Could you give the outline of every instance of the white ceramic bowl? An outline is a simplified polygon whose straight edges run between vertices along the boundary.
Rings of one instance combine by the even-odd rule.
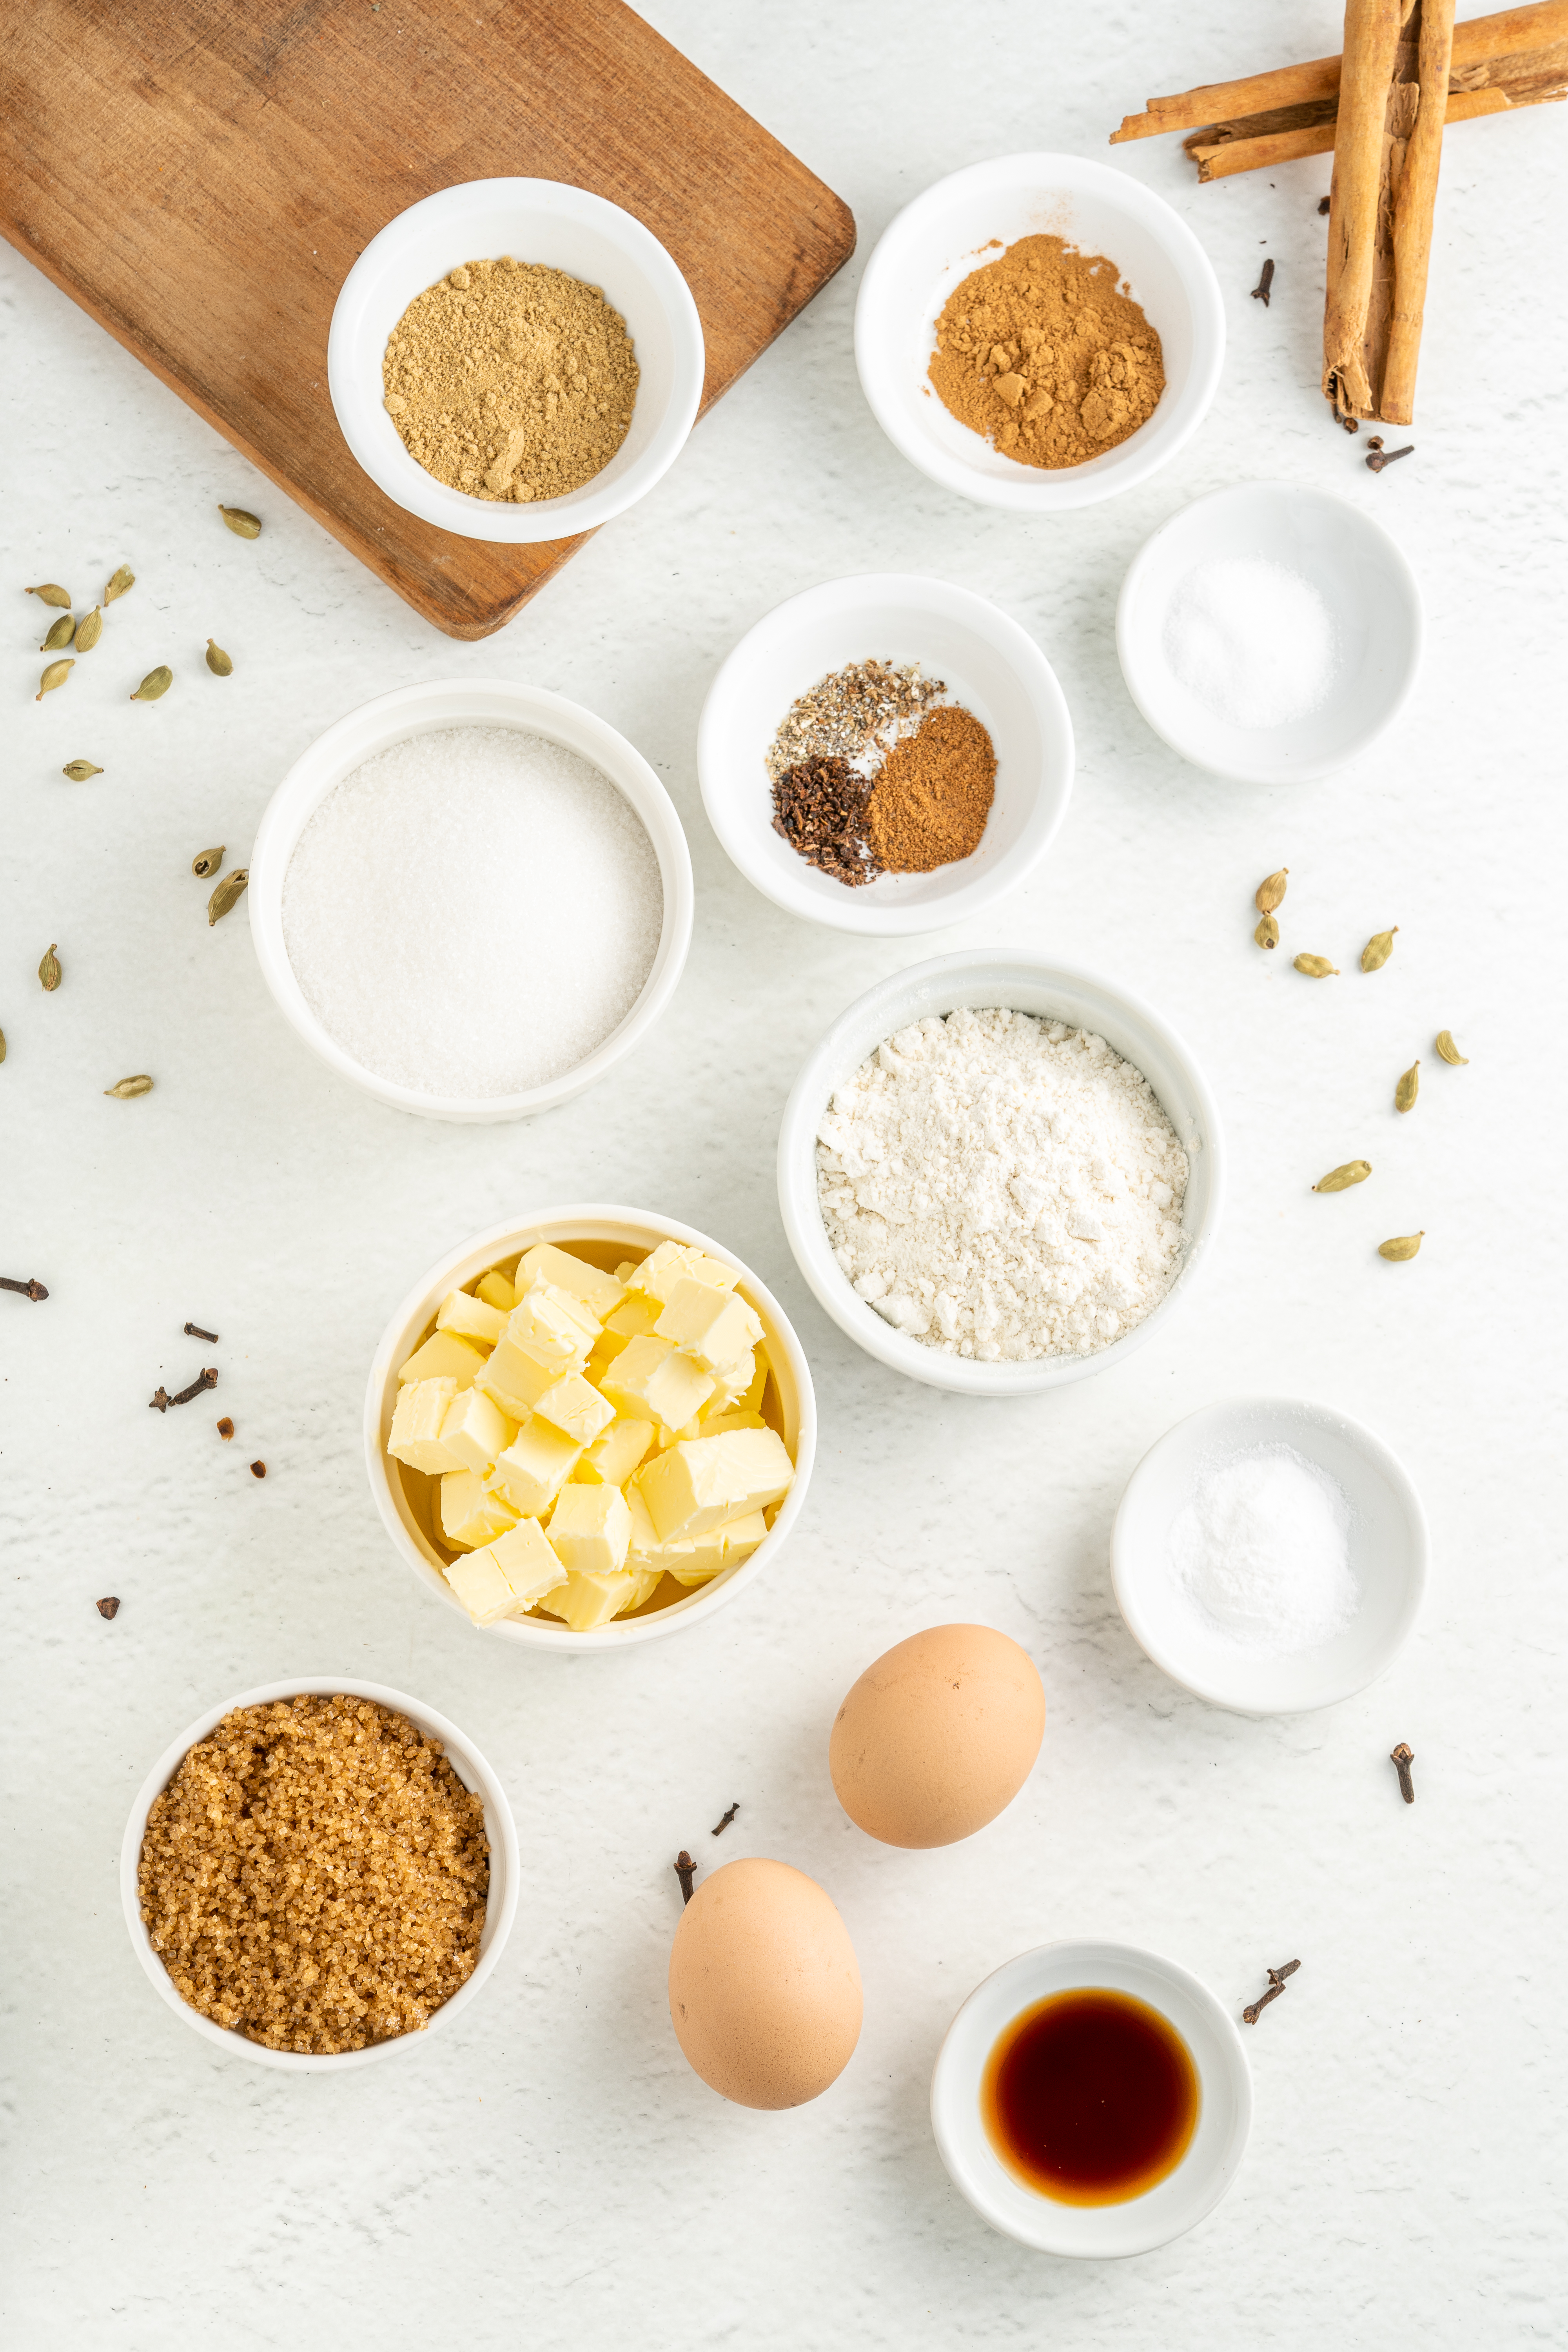
[[[132,1808],[122,1843],[120,1874],[122,1906],[132,1946],[153,1987],[183,2022],[216,2048],[276,2070],[295,2073],[337,2073],[418,2050],[472,2001],[493,1971],[511,1929],[519,1899],[520,1864],[514,1821],[501,1782],[475,1746],[449,1720],[404,1692],[354,1678],[299,1676],[253,1688],[208,1709],[168,1747],[147,1776]],[[367,1699],[405,1716],[442,1746],[462,1785],[483,1797],[485,1827],[490,1851],[490,1882],[479,1958],[469,1978],[422,2030],[338,2055],[315,2055],[272,2050],[223,2027],[187,2004],[177,1992],[141,1917],[138,1869],[148,1813],[188,1750],[234,1711],[300,1695],[342,1695]]]
[[[1286,783],[1326,775],[1358,756],[1390,725],[1410,695],[1418,670],[1425,628],[1420,593],[1411,566],[1384,528],[1353,503],[1318,489],[1260,482],[1214,492],[1180,510],[1144,543],[1126,573],[1117,608],[1117,649],[1128,691],[1148,724],[1192,763],[1231,779]],[[1163,643],[1168,610],[1184,580],[1199,564],[1218,558],[1265,559],[1302,575],[1319,589],[1335,620],[1340,666],[1320,707],[1284,726],[1241,728],[1214,713],[1171,669]]]
[[[1193,233],[1163,200],[1121,171],[1068,153],[1015,154],[968,167],[928,188],[892,220],[870,257],[858,291],[855,323],[856,360],[862,387],[879,424],[902,455],[933,480],[982,504],[1042,516],[1095,503],[1149,478],[1186,444],[1205,415],[1219,380],[1225,352],[1225,311],[1212,266]],[[1047,472],[1009,458],[951,415],[927,382],[937,320],[954,287],[991,257],[986,245],[1043,233],[1058,236],[1085,253],[1107,255],[1161,338],[1167,386],[1151,419],[1120,446],[1079,466]]]
[[[345,440],[359,465],[398,506],[441,530],[470,539],[517,544],[559,539],[593,530],[631,506],[657,483],[680,453],[697,413],[706,365],[701,324],[689,288],[666,249],[642,223],[606,199],[569,184],[531,178],[492,178],[448,187],[407,207],[373,238],[344,279],[331,320],[328,352],[330,395]],[[407,451],[383,404],[384,344],[411,300],[464,261],[505,256],[552,267],[597,287],[623,319],[634,343],[639,380],[632,424],[618,453],[593,480],[565,496],[525,505],[482,500],[437,482]]]
[[[1065,698],[1047,658],[1019,624],[972,592],[924,576],[868,574],[826,583],[786,601],[749,631],[726,658],[709,690],[699,726],[698,762],[704,805],[731,862],[758,889],[785,909],[839,929],[882,937],[928,930],[976,914],[1024,881],[1044,856],[1065,816],[1074,773],[1073,733]],[[987,727],[998,757],[995,796],[983,838],[972,856],[924,875],[885,875],[852,888],[811,867],[774,829],[765,753],[791,703],[829,673],[870,658],[921,665]]]
[[[1418,1495],[1401,1464],[1372,1431],[1331,1408],[1285,1399],[1249,1399],[1219,1402],[1176,1423],[1142,1458],[1125,1489],[1110,1531],[1110,1566],[1116,1598],[1129,1629],[1151,1659],[1181,1685],[1213,1704],[1252,1716],[1300,1712],[1337,1703],[1366,1686],[1388,1668],[1413,1627],[1424,1592],[1429,1553],[1426,1522]],[[1265,1444],[1289,1445],[1335,1478],[1352,1504],[1351,1560],[1363,1593],[1361,1609],[1347,1629],[1329,1643],[1278,1659],[1242,1658],[1205,1636],[1177,1602],[1165,1563],[1171,1524],[1190,1499],[1202,1464],[1241,1449]]]
[[[959,2191],[994,2228],[1037,2250],[1065,2257],[1111,2258],[1148,2252],[1191,2229],[1215,2207],[1237,2177],[1251,2127],[1251,2074],[1237,2026],[1209,1990],[1184,1969],[1160,1956],[1114,1942],[1063,1941],[1020,1955],[983,1981],[959,2011],[938,2054],[931,2094],[932,2128],[942,2161]],[[1185,2041],[1199,2077],[1200,2111],[1189,2149],[1171,2174],[1141,2196],[1112,2205],[1074,2206],[1051,2198],[1023,2184],[996,2154],[984,2126],[980,2096],[986,2062],[1003,2030],[1021,2012],[1051,1994],[1084,1988],[1104,1988],[1133,1995],[1162,2013]]]
[[[416,1114],[457,1122],[487,1123],[536,1115],[565,1102],[595,1082],[635,1047],[663,1013],[679,985],[690,943],[694,900],[689,853],[675,806],[651,767],[626,740],[597,716],[558,694],[505,678],[431,680],[390,691],[353,710],[317,740],[293,765],[268,803],[252,848],[247,897],[252,938],[264,977],[285,1018],[323,1062],[385,1104]],[[507,1097],[470,1097],[429,1095],[382,1077],[354,1060],[325,1030],[308,1003],[289,957],[283,933],[282,898],[288,866],[303,829],[326,795],[345,775],[373,755],[413,736],[460,725],[508,726],[542,737],[587,758],[618,789],[642,824],[658,858],[664,900],[660,941],[643,990],[621,1024],[582,1063],[544,1085]]]
[[[1038,1392],[1108,1369],[1167,1328],[1190,1292],[1213,1246],[1223,1199],[1223,1152],[1217,1108],[1205,1080],[1183,1043],[1142,1001],[1096,974],[1037,959],[968,951],[933,959],[893,976],[855,1001],[829,1029],[805,1063],[786,1104],[778,1147],[778,1191],[784,1230],[802,1272],[826,1313],[862,1348],[891,1369],[931,1386],[989,1398]],[[829,1247],[818,1199],[816,1154],[817,1123],[837,1088],[885,1039],[910,1023],[958,1009],[991,1006],[1052,1018],[1097,1033],[1148,1078],[1189,1158],[1190,1173],[1183,1216],[1186,1256],[1169,1291],[1145,1319],[1094,1355],[987,1363],[944,1353],[897,1329],[856,1295]]]
[[[804,1351],[782,1307],[758,1278],[722,1244],[676,1221],[615,1205],[593,1203],[548,1208],[533,1218],[498,1224],[452,1252],[418,1281],[392,1318],[374,1357],[366,1391],[364,1437],[367,1473],[379,1513],[401,1557],[427,1591],[467,1621],[467,1613],[445,1578],[443,1560],[405,1486],[402,1465],[385,1453],[396,1401],[398,1369],[430,1327],[445,1295],[537,1243],[603,1242],[641,1255],[667,1238],[695,1246],[740,1269],[737,1289],[760,1317],[784,1419],[783,1437],[795,1465],[795,1480],[763,1541],[748,1559],[669,1606],[579,1633],[556,1620],[529,1616],[482,1629],[487,1639],[557,1652],[615,1652],[704,1622],[774,1562],[804,1505],[814,1461],[816,1424],[813,1383]]]

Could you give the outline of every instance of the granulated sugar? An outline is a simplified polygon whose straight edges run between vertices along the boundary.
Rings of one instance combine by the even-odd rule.
[[[641,823],[615,785],[587,760],[533,734],[503,727],[451,727],[408,739],[365,761],[331,790],[302,832],[285,877],[281,912],[288,954],[312,1012],[336,1043],[374,1075],[431,1095],[489,1098],[539,1087],[581,1064],[626,1017],[645,984],[660,940],[664,902],[657,856]]]
[[[1164,656],[1174,676],[1215,715],[1237,727],[1269,729],[1290,724],[1321,705],[1340,662],[1337,634],[1331,612],[1318,588],[1302,574],[1269,560],[1216,557],[1196,566],[1178,585],[1168,610],[1163,635]]]
[[[1360,1588],[1350,1559],[1351,1506],[1344,1492],[1328,1473],[1287,1444],[1259,1444],[1200,1466],[1191,1498],[1171,1526],[1167,1561],[1180,1594],[1208,1641],[1240,1656],[1277,1657],[1317,1646],[1345,1629],[1360,1607]]]

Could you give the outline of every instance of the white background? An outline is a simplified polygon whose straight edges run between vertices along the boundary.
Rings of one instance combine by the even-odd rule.
[[[653,497],[603,531],[500,636],[461,646],[428,629],[8,247],[0,256],[7,412],[8,745],[0,930],[5,1266],[48,1282],[47,1305],[0,1296],[12,1866],[4,1990],[11,2076],[11,2340],[26,2347],[780,2345],[1391,2347],[1561,2343],[1563,1649],[1560,1453],[1563,1029],[1563,112],[1462,126],[1447,141],[1412,458],[1375,479],[1317,396],[1327,159],[1199,189],[1175,140],[1110,151],[1194,226],[1224,287],[1232,342],[1214,411],[1179,461],[1140,492],[1030,526],[935,490],[885,444],[857,389],[849,328],[860,266],[896,208],[950,169],[1030,145],[1093,152],[1147,94],[1338,47],[1331,6],[737,5],[655,0],[652,20],[852,204],[858,257],[718,408]],[[710,1231],[757,1268],[794,1315],[816,1372],[824,1435],[805,1516],[774,1572],[706,1629],[605,1662],[532,1657],[480,1639],[423,1594],[379,1528],[358,1453],[363,1373],[390,1308],[434,1257],[493,1220],[592,1197],[659,1209]],[[688,825],[700,894],[693,954],[674,1009],[617,1079],[534,1127],[451,1129],[386,1113],[314,1063],[264,993],[242,913],[209,931],[189,858],[220,838],[240,858],[285,768],[342,710],[404,680],[495,671],[564,691],[621,728],[658,767]],[[1146,993],[1186,1038],[1217,1090],[1231,1150],[1231,1205],[1213,1269],[1169,1335],[1113,1372],[1032,1402],[971,1403],[905,1383],[852,1347],[810,1300],[779,1229],[771,1160],[784,1094],[826,1020],[879,975],[973,939],[1081,959]],[[340,2079],[287,2080],[210,2052],[157,2002],[129,1950],[115,1878],[125,1813],[154,1756],[201,1708],[270,1678],[341,1670],[419,1693],[475,1738],[510,1789],[526,1867],[516,1933],[483,1998],[426,2048]],[[698,709],[719,658],[777,600],[842,572],[930,570],[989,595],[1036,635],[1063,680],[1080,746],[1075,802],[1042,874],[984,924],[906,943],[859,943],[783,916],[731,871],[703,820],[692,762]],[[927,2128],[927,2079],[946,2021],[978,1978],[1032,1942],[1092,1931],[1165,1950],[1238,2009],[1287,1957],[1303,1969],[1250,2035],[1258,2122],[1239,2185],[1192,2237],[1120,2268],[1052,2263],[991,2233],[948,2185]],[[1174,1418],[1234,1391],[1315,1396],[1368,1420],[1406,1461],[1432,1517],[1436,1569],[1423,1621],[1384,1684],[1327,1715],[1252,1724],[1184,1697],[1133,1646],[1108,1588],[1106,1531],[1126,1476]],[[1116,587],[1145,535],[1193,496],[1272,476],[1330,487],[1388,523],[1424,583],[1430,642],[1417,697],[1373,755],[1321,785],[1247,790],[1182,765],[1134,714],[1112,650]],[[663,1991],[680,1843],[703,1864],[761,1852],[816,1874],[843,1910],[867,1987],[859,2051],[827,2096],[781,2116],[725,2106],[683,2064]],[[1038,1660],[1050,1710],[1040,1765],[1011,1811],[968,1844],[922,1856],[876,1848],[839,1814],[825,1768],[827,1727],[847,1685],[894,1639],[953,1616],[1004,1627]],[[65,691],[34,706],[40,577],[86,592],[127,560],[140,576]],[[1279,864],[1291,868],[1281,952],[1253,949],[1251,891]],[[146,1411],[209,1360],[223,1367],[214,1410]],[[1308,1183],[1355,1153],[1376,1163],[1369,1186],[1324,1200]],[[1398,922],[1396,955],[1374,980],[1353,970],[1364,937]],[[1289,969],[1296,947],[1330,953],[1346,976],[1312,985]],[[157,660],[179,676],[154,709],[124,698]],[[1414,1745],[1418,1803],[1399,1804],[1388,1748]],[[256,545],[222,530],[218,499],[265,516]],[[1373,1244],[1420,1225],[1419,1261],[1390,1267]],[[1420,1104],[1396,1119],[1393,1080],[1420,1053]],[[144,1068],[157,1092],[122,1104],[100,1089]],[[45,999],[34,971],[53,939],[66,982]],[[1447,1024],[1472,1063],[1443,1069],[1429,1042]],[[199,666],[208,634],[235,656],[226,684]],[[1265,254],[1279,263],[1271,308],[1247,299]],[[84,753],[107,772],[75,788],[58,771]],[[507,877],[475,877],[475,924]]]

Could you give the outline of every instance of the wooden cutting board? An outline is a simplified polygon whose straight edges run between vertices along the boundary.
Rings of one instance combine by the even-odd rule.
[[[370,237],[415,200],[458,182],[508,173],[571,182],[616,201],[662,240],[691,286],[707,342],[704,409],[728,388],[853,252],[853,216],[825,184],[619,0],[31,0],[9,12],[0,58],[0,227],[9,240],[432,624],[458,638],[481,638],[501,626],[582,543],[581,538],[515,548],[453,538],[404,513],[359,469],[340,436],[327,392],[326,338],[338,288]]]

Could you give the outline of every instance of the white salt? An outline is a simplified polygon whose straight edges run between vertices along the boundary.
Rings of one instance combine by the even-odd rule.
[[[657,856],[641,823],[616,786],[588,760],[533,734],[499,726],[467,726],[415,735],[363,762],[329,793],[302,832],[284,879],[282,911],[287,952],[311,1010],[337,1045],[374,1075],[429,1095],[487,1098],[531,1089],[572,1070],[609,1036],[633,1008],[651,969],[662,930],[663,894]]]
[[[1342,1632],[1358,1612],[1362,1591],[1350,1559],[1351,1504],[1331,1475],[1286,1444],[1264,1444],[1200,1465],[1192,1496],[1169,1530],[1168,1562],[1177,1591],[1212,1644],[1248,1657],[1280,1656],[1317,1646]]]
[[[1237,727],[1272,730],[1302,719],[1324,701],[1339,666],[1338,635],[1331,610],[1316,585],[1298,572],[1268,560],[1251,558],[1214,558],[1199,565],[1182,580],[1168,608],[1163,635],[1164,656],[1173,675],[1215,716]]]

